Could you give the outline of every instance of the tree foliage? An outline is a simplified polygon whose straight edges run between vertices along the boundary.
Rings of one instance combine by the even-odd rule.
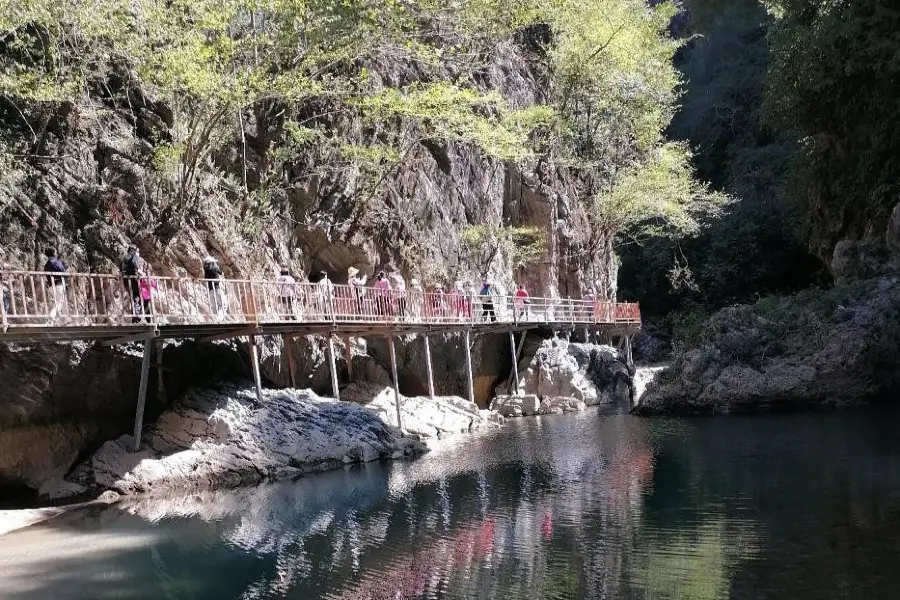
[[[465,144],[498,162],[547,173],[567,171],[599,237],[619,239],[644,233],[694,233],[704,211],[714,211],[722,199],[695,183],[687,149],[666,143],[664,132],[674,111],[678,77],[671,60],[679,45],[667,33],[674,6],[667,1],[648,7],[643,0],[418,0],[70,0],[7,0],[0,19],[0,138],[23,168],[40,150],[39,133],[52,109],[72,105],[108,124],[113,113],[128,113],[132,122],[155,113],[141,152],[154,177],[142,184],[153,191],[160,230],[177,231],[177,224],[198,211],[201,201],[217,194],[242,207],[247,233],[257,234],[264,219],[288,204],[288,190],[314,178],[346,172],[354,205],[347,222],[362,217],[410,229],[403,200],[387,184],[421,145]],[[486,69],[499,44],[526,39],[537,65],[526,72],[535,79],[533,101],[514,103],[485,83]],[[402,235],[407,247],[422,247],[415,235]]]
[[[768,122],[775,129],[790,132],[800,140],[800,153],[793,167],[791,191],[799,200],[809,227],[814,252],[827,260],[836,241],[843,237],[860,238],[882,224],[900,196],[900,99],[897,94],[897,82],[900,77],[900,7],[887,0],[781,0],[771,3],[781,17],[771,32],[771,64],[764,103]]]

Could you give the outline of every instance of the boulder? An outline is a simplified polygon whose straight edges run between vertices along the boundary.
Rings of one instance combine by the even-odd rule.
[[[504,420],[488,410],[480,410],[477,405],[455,396],[437,396],[433,398],[420,396],[408,397],[403,396],[400,403],[402,426],[407,433],[424,438],[442,438],[452,434],[468,433],[483,429],[498,427]],[[386,424],[397,425],[396,396],[392,387],[371,383],[353,383],[342,390],[342,399],[360,404],[376,414]]]
[[[560,414],[571,412],[577,412],[585,410],[586,406],[584,402],[578,399],[570,397],[556,397],[552,398],[546,398],[542,400],[537,413],[541,415]]]
[[[534,396],[539,399],[556,398],[575,398],[587,406],[618,401],[628,401],[631,396],[631,372],[616,350],[609,346],[568,342],[557,338],[542,340],[531,360],[523,370],[520,366],[520,385],[514,397]],[[509,381],[497,388],[495,404],[498,408],[511,413],[517,412],[515,406],[504,408],[509,402],[505,392],[514,388],[515,384]],[[536,414],[524,410],[522,414]]]
[[[335,467],[352,462],[366,462],[382,458],[392,458],[424,451],[425,447],[384,422],[373,412],[355,404],[322,398],[308,390],[265,390],[262,405],[258,403],[251,387],[222,386],[218,388],[190,392],[162,416],[146,437],[146,445],[138,452],[131,452],[132,438],[127,435],[106,443],[70,477],[73,482],[94,489],[110,489],[122,494],[163,492],[167,490],[204,489],[254,484],[264,480],[282,478]]]
[[[499,395],[494,398],[490,406],[489,410],[497,413],[504,417],[511,417],[532,416],[538,414],[541,404],[541,402],[537,395],[531,394],[522,394],[518,395]]]

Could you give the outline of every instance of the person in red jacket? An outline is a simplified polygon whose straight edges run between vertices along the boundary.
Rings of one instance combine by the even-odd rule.
[[[528,299],[529,295],[525,288],[524,284],[519,284],[515,293],[514,304],[518,319],[522,319],[525,315],[527,311],[527,306],[530,302]]]

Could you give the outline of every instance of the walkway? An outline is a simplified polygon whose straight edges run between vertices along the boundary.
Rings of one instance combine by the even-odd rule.
[[[347,336],[380,335],[388,337],[395,390],[399,399],[394,342],[395,335],[424,334],[430,393],[433,397],[429,333],[463,333],[466,339],[469,400],[474,401],[470,351],[472,333],[510,333],[516,382],[518,353],[512,332],[537,329],[597,331],[607,339],[622,339],[629,357],[631,336],[641,327],[638,304],[599,301],[533,297],[524,302],[511,296],[471,296],[408,290],[402,295],[370,288],[306,283],[284,284],[275,281],[152,277],[151,300],[137,303],[141,313],[135,317],[131,290],[140,291],[136,279],[125,285],[119,275],[0,271],[5,298],[0,310],[0,343],[39,343],[80,340],[98,340],[107,345],[139,341],[145,342],[135,435],[138,445],[153,339],[195,338],[204,341],[248,337],[251,344],[251,359],[258,395],[262,390],[257,354],[257,336],[275,335],[290,337],[312,334],[328,334],[333,393],[339,395],[332,334]]]

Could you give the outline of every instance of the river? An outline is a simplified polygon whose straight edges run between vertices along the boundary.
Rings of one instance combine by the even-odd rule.
[[[791,598],[895,598],[900,587],[896,550],[900,545],[900,414],[877,412],[690,419],[640,419],[614,411],[591,410],[580,414],[513,421],[501,430],[453,440],[416,461],[370,465],[247,490],[198,494],[162,501],[132,501],[80,510],[0,538],[0,597],[12,599],[229,599],[484,598],[537,600],[547,598]]]

